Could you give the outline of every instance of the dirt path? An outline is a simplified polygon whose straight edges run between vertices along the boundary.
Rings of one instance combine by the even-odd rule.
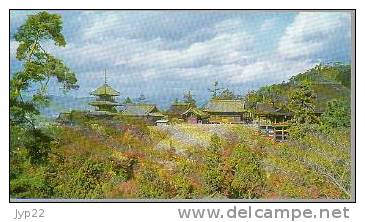
[[[159,142],[156,146],[157,149],[169,149],[172,147],[178,152],[182,152],[190,147],[200,147],[204,148],[209,145],[211,136],[215,133],[222,138],[226,138],[231,132],[232,126],[224,124],[175,124],[177,125],[155,126],[151,127],[151,130],[155,130],[167,133],[167,137]]]

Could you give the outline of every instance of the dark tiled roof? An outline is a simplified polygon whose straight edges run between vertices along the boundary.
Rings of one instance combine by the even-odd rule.
[[[205,111],[210,112],[245,112],[244,105],[244,101],[240,100],[219,100],[213,99],[212,101],[211,99],[205,107]]]
[[[257,103],[256,106],[256,112],[260,114],[278,115],[282,115],[289,116],[293,114],[289,112],[289,111],[282,108],[277,108],[273,106],[275,105],[268,103]]]
[[[107,105],[112,106],[119,106],[120,104],[116,102],[106,101],[97,100],[95,101],[89,102],[89,105],[96,106],[106,105],[109,106]]]
[[[147,116],[151,113],[158,113],[158,109],[157,109],[156,105],[150,104],[126,104],[126,105],[125,109],[121,112],[123,115],[132,116]]]
[[[180,115],[185,112],[185,111],[189,109],[190,105],[189,103],[173,103],[167,111],[170,114]]]
[[[268,113],[275,112],[276,109],[275,108],[273,105],[274,104],[266,103],[257,103],[256,106],[256,112],[259,113]]]

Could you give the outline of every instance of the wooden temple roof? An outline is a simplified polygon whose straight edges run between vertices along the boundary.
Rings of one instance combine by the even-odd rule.
[[[186,115],[190,113],[201,118],[208,118],[209,116],[208,114],[201,110],[200,110],[197,108],[190,107],[190,108],[183,113],[182,114],[182,115]]]
[[[214,112],[218,113],[220,112],[225,113],[230,112],[235,113],[239,112],[240,113],[246,112],[248,110],[245,110],[244,101],[240,100],[225,100],[211,99],[205,107],[204,111],[209,112]]]
[[[120,93],[107,84],[106,83],[104,84],[96,89],[97,90],[92,91],[90,94],[96,96],[119,96],[120,94]]]
[[[173,114],[180,115],[182,114],[189,109],[190,105],[189,103],[185,103],[179,102],[181,103],[173,103],[167,111],[168,113]]]
[[[89,102],[89,105],[94,106],[104,106],[102,105],[107,106],[120,106],[120,104],[116,102],[106,101],[107,100],[100,101],[102,100],[95,100],[97,101],[93,101]]]
[[[126,105],[125,109],[121,112],[123,115],[130,116],[163,116],[163,114],[159,113],[159,111],[156,106],[157,105],[151,104],[126,104]]]

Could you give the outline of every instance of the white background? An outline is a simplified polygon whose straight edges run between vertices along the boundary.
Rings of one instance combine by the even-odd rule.
[[[224,204],[204,203],[110,203],[55,203],[45,204],[23,203],[9,204],[9,173],[8,157],[9,147],[9,102],[8,98],[9,88],[9,9],[81,9],[85,8],[90,9],[96,8],[107,9],[138,9],[142,8],[149,9],[184,9],[197,8],[220,9],[257,9],[261,8],[266,9],[357,9],[356,16],[357,45],[356,49],[357,53],[356,79],[357,97],[356,105],[357,117],[357,171],[356,180],[357,184],[356,203],[339,204],[335,203],[312,203],[274,204],[252,203],[251,205],[264,208],[269,207],[282,208],[286,207],[293,208],[342,208],[346,206],[350,209],[348,221],[364,221],[365,215],[364,179],[365,163],[363,128],[361,126],[365,125],[363,112],[364,104],[364,58],[363,52],[364,48],[364,12],[365,8],[359,0],[307,0],[303,1],[295,0],[236,0],[164,0],[155,1],[147,0],[134,0],[129,3],[125,1],[111,0],[96,1],[92,0],[62,0],[58,1],[34,0],[3,0],[0,4],[0,19],[1,25],[0,46],[0,88],[1,110],[0,119],[1,123],[0,154],[0,221],[14,221],[15,209],[24,210],[45,208],[45,219],[27,219],[27,221],[96,221],[179,221],[177,208],[201,208],[208,207],[217,208],[221,207],[225,209],[235,205],[241,208],[246,208],[249,204],[228,203]],[[322,220],[325,221],[347,221],[344,219]],[[217,220],[201,219],[198,221],[225,221]],[[248,221],[244,219],[230,220],[231,221]],[[299,221],[312,221],[312,219],[296,220]],[[257,219],[249,221],[266,221]]]

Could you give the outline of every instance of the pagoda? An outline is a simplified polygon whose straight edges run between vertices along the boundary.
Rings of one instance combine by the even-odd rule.
[[[97,97],[95,101],[90,102],[89,105],[96,107],[96,112],[108,114],[106,113],[113,113],[117,112],[116,106],[117,106],[121,105],[119,103],[115,101],[115,97],[120,95],[120,93],[107,84],[106,76],[106,72],[105,70],[104,77],[104,84],[93,91],[89,94]]]

